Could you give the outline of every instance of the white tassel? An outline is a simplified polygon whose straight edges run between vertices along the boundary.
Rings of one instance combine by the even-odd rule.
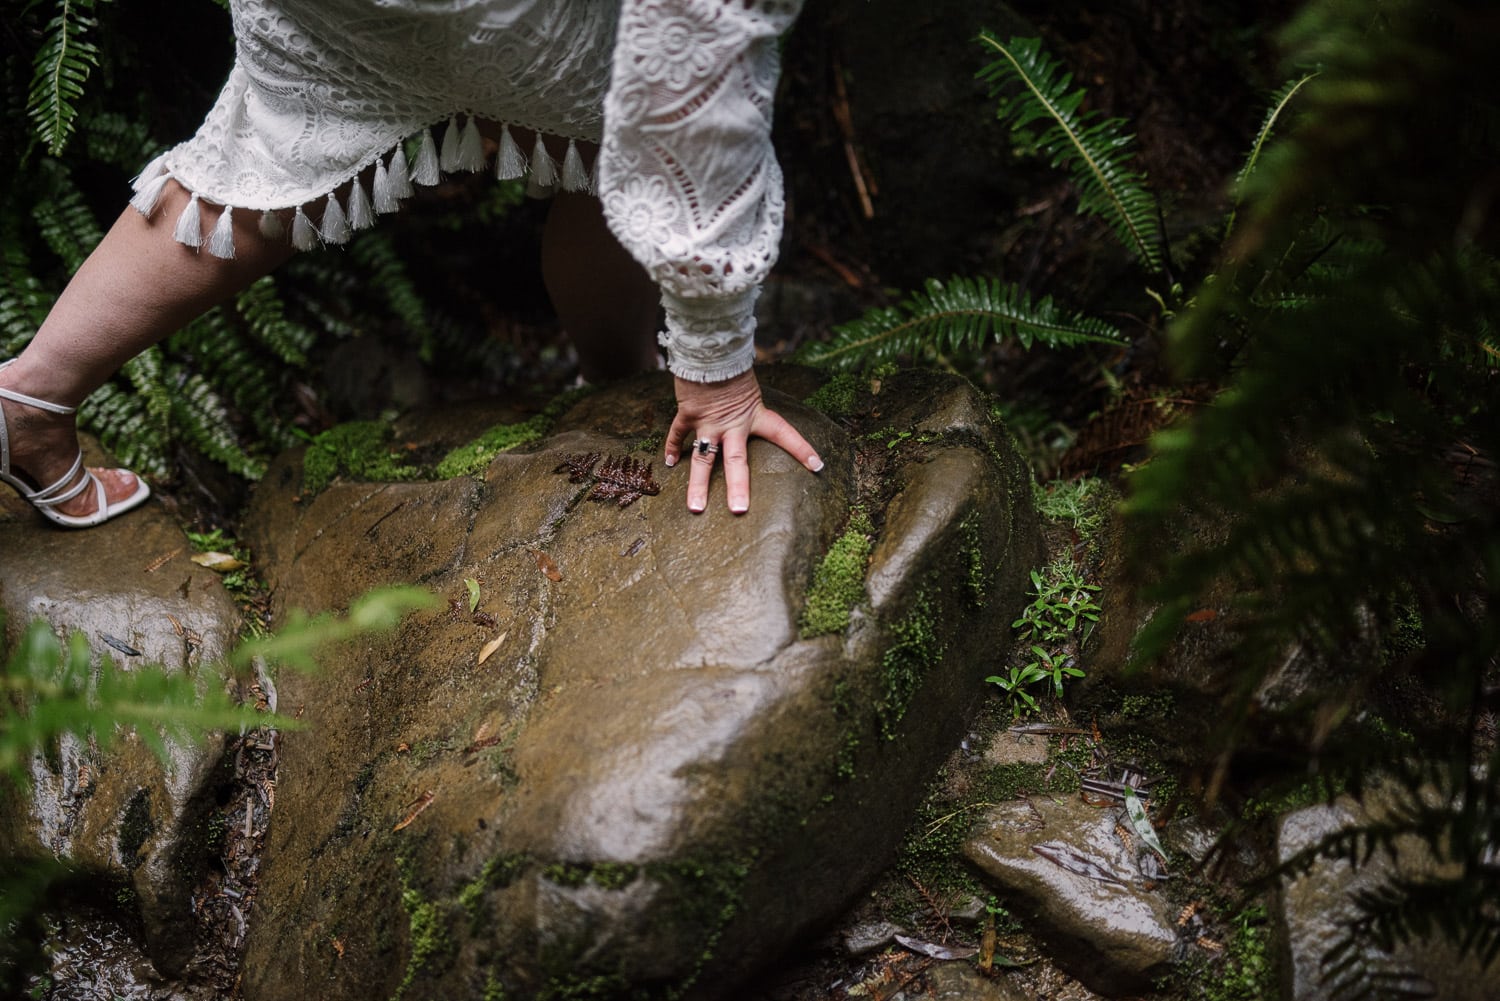
[[[164,187],[172,178],[171,173],[163,173],[142,186],[132,198],[129,203],[144,216],[149,217],[153,213]]]
[[[391,213],[399,210],[399,203],[392,190],[391,181],[384,164],[381,160],[377,159],[372,182],[372,191],[375,210],[380,213]]]
[[[375,224],[375,216],[369,198],[366,194],[361,180],[356,177],[353,182],[349,198],[348,221],[352,229],[357,230],[369,228]]]
[[[460,135],[456,117],[450,117],[441,146],[440,165],[442,171],[451,173],[458,170],[459,157]]]
[[[542,137],[538,133],[532,154],[531,165],[532,181],[536,186],[544,188],[554,185],[557,179],[557,167],[555,162],[548,153],[542,141]]]
[[[271,210],[266,210],[261,213],[259,221],[259,232],[268,239],[277,239],[285,235],[285,228],[281,217],[275,212]]]
[[[416,162],[411,171],[411,180],[417,184],[428,186],[437,185],[442,178],[436,146],[430,130],[423,130],[421,145]]]
[[[211,234],[208,244],[208,251],[215,257],[222,259],[234,259],[235,253],[232,214],[232,206],[225,205],[222,210]]]
[[[564,190],[588,192],[592,190],[588,174],[583,165],[582,159],[575,142],[570,138],[567,148],[562,169],[562,186]]]
[[[296,249],[304,251],[314,249],[318,244],[318,233],[300,204],[295,211],[292,232],[292,244]]]
[[[195,248],[201,247],[203,241],[199,214],[200,204],[198,195],[194,192],[177,220],[174,232],[174,237],[179,243]]]
[[[344,211],[335,194],[331,193],[327,197],[321,221],[320,235],[325,243],[338,244],[346,244],[352,234]]]
[[[473,172],[483,171],[485,165],[485,157],[482,140],[475,118],[470,116],[464,128],[456,162],[456,169]]]
[[[526,170],[526,159],[514,139],[507,125],[503,125],[497,159],[496,177],[501,180],[512,180],[524,177]]]
[[[397,199],[411,197],[414,193],[410,180],[410,173],[403,143],[398,142],[392,155],[389,170],[390,192],[393,197]]]
[[[164,164],[167,154],[164,152],[150,161],[132,181],[132,191],[139,192],[165,173]]]

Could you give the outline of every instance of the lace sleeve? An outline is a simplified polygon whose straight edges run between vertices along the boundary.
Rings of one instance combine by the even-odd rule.
[[[772,100],[779,71],[777,36],[792,24],[802,0],[623,0],[615,47],[610,88],[606,99],[598,178],[605,215],[613,232],[660,285],[667,322],[661,337],[674,374],[693,381],[718,381],[749,369],[754,359],[754,305],[761,283],[775,260],[784,214],[782,178],[770,141]]]

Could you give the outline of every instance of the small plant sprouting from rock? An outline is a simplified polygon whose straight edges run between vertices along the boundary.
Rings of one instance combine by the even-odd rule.
[[[655,496],[660,493],[660,487],[653,479],[651,462],[643,463],[628,456],[602,456],[599,452],[565,454],[562,462],[554,469],[554,473],[567,473],[572,484],[592,481],[592,486],[586,494],[586,498],[604,501],[615,500],[620,508],[626,507],[644,495]]]
[[[1041,570],[1030,572],[1035,598],[1013,624],[1020,653],[1006,674],[989,676],[986,681],[996,684],[1009,695],[1015,710],[1024,705],[1034,711],[1040,707],[1028,688],[1038,683],[1051,682],[1054,695],[1061,697],[1065,678],[1083,677],[1084,673],[1077,665],[1079,647],[1099,617],[1100,607],[1094,599],[1100,587],[1085,581],[1080,570],[1069,556],[1063,555]]]

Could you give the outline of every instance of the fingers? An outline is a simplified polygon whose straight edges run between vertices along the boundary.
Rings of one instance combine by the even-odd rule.
[[[820,472],[825,465],[815,450],[793,426],[776,412],[763,408],[757,416],[750,433],[761,437],[781,448],[812,472]]]
[[[690,475],[687,496],[687,506],[693,513],[700,513],[706,509],[712,471],[718,457],[717,450],[707,451],[700,449],[694,449],[690,461]]]
[[[748,510],[750,497],[750,475],[748,465],[748,437],[743,435],[726,435],[722,444],[726,486],[727,502],[730,511],[736,514],[743,514]]]
[[[675,466],[679,460],[683,443],[689,434],[694,432],[680,409],[675,416],[666,436],[664,452],[664,465],[670,468]]]

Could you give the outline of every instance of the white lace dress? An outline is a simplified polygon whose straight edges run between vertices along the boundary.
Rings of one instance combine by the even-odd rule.
[[[195,137],[154,160],[138,177],[132,204],[149,216],[167,179],[175,179],[193,195],[174,228],[177,240],[221,257],[234,256],[232,213],[260,210],[262,231],[276,237],[291,210],[291,240],[300,249],[344,241],[412,193],[412,184],[437,184],[444,172],[493,170],[500,179],[528,176],[534,189],[596,190],[612,231],[660,285],[667,321],[662,337],[673,373],[698,382],[728,378],[749,368],[753,360],[754,300],[776,254],[784,214],[781,176],[770,142],[771,104],[779,69],[777,38],[798,14],[799,0],[230,0],[237,45],[235,66],[218,100]],[[491,157],[480,135],[476,118],[504,125]],[[568,141],[559,163],[541,143],[542,133]],[[524,150],[509,130],[514,124],[538,135]],[[204,227],[204,202],[223,208],[212,227]],[[587,163],[577,143],[599,144],[593,164]]]

